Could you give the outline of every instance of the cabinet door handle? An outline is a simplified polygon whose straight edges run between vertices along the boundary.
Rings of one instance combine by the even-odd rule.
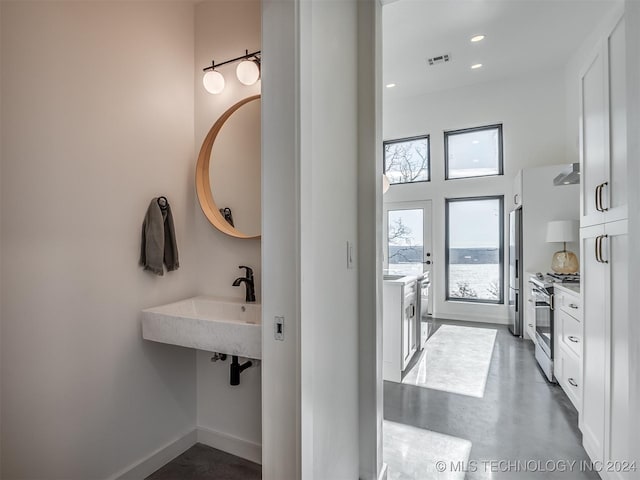
[[[601,197],[600,193],[602,185],[601,184],[596,186],[595,190],[595,194],[594,198],[595,202],[595,207],[598,212],[602,212],[600,202]]]
[[[515,194],[514,197],[514,204],[518,205],[516,204],[518,204],[518,199],[519,195],[517,194]]]
[[[568,378],[568,383],[569,383],[574,387],[578,387],[578,385],[576,381],[572,378],[570,378],[572,377]]]
[[[571,342],[575,343],[579,343],[579,339],[577,337],[573,336],[568,336],[568,338]]]
[[[602,244],[604,239],[609,237],[607,236],[609,235],[604,234],[606,235],[602,235],[598,238],[600,238],[599,247],[599,254],[600,262],[606,264],[610,263],[607,261],[609,260],[605,260],[602,255]]]
[[[529,327],[532,327],[533,329],[533,324],[530,323],[529,325],[528,323]]]
[[[599,255],[600,250],[599,247],[601,236],[597,236],[595,239],[595,256],[596,260],[598,263],[602,263],[601,259]]]
[[[569,307],[573,309],[578,309],[579,307],[575,304],[571,303],[570,305],[569,303]]]
[[[608,207],[604,207],[603,205],[603,201],[602,192],[605,186],[608,186],[608,182],[604,182],[598,187],[600,187],[599,192],[599,197],[600,211],[603,212],[607,211],[610,209]]]

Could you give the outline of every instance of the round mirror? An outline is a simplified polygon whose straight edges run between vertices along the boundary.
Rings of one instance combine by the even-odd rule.
[[[199,201],[205,215],[214,226],[224,233],[239,238],[259,238],[261,223],[261,122],[260,94],[244,99],[229,108],[215,123],[207,135],[201,148],[196,169],[196,188]]]

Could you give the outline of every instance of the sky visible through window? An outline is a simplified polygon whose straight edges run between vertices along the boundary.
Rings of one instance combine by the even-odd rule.
[[[500,152],[501,146],[500,131],[498,127],[488,129],[457,133],[451,133],[446,136],[447,146],[448,170],[447,178],[449,179],[496,175],[500,175]]]
[[[501,223],[501,200],[496,198],[459,200],[449,202],[449,244],[449,262],[448,266],[449,278],[448,292],[451,299],[466,299],[490,301],[494,302],[501,300]]]
[[[385,173],[391,184],[419,182],[430,180],[429,149],[429,136],[414,138],[405,140],[385,142],[384,147],[384,155]]]
[[[424,214],[422,209],[404,209],[402,210],[390,210],[388,213],[388,262],[390,267],[400,267],[406,271],[421,271],[422,267],[424,244],[423,224]]]

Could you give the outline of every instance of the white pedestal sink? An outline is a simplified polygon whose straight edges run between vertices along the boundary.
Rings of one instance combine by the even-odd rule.
[[[177,302],[143,310],[142,315],[142,324],[143,338],[153,341],[255,359],[261,359],[261,308],[259,304],[242,302],[234,299],[208,296],[197,296]]]

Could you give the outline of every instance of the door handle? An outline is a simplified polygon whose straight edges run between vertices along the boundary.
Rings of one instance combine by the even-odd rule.
[[[606,209],[603,205],[603,203],[602,192],[605,186],[608,186],[608,182],[604,182],[598,187],[600,187],[598,195],[599,195],[600,212],[604,212],[609,210],[608,206]]]
[[[609,260],[605,260],[602,255],[602,244],[604,239],[608,238],[608,235],[605,234],[605,235],[600,236],[599,249],[599,254],[600,262],[606,264],[610,263],[607,261]]]
[[[595,240],[595,257],[597,262],[602,263],[601,259],[599,255],[600,250],[599,247],[601,236],[597,236]]]
[[[568,383],[569,383],[574,387],[578,387],[578,385],[576,381],[572,378],[570,378],[572,377],[568,378]]]
[[[598,212],[602,212],[600,204],[600,200],[601,198],[600,193],[602,185],[601,184],[596,186],[595,190],[595,194],[594,198],[595,202],[595,207]]]
[[[569,303],[569,307],[573,309],[578,309],[579,307],[575,304],[571,303],[570,305]]]
[[[573,336],[569,336],[567,337],[571,342],[575,343],[579,343],[579,339],[577,337]]]

